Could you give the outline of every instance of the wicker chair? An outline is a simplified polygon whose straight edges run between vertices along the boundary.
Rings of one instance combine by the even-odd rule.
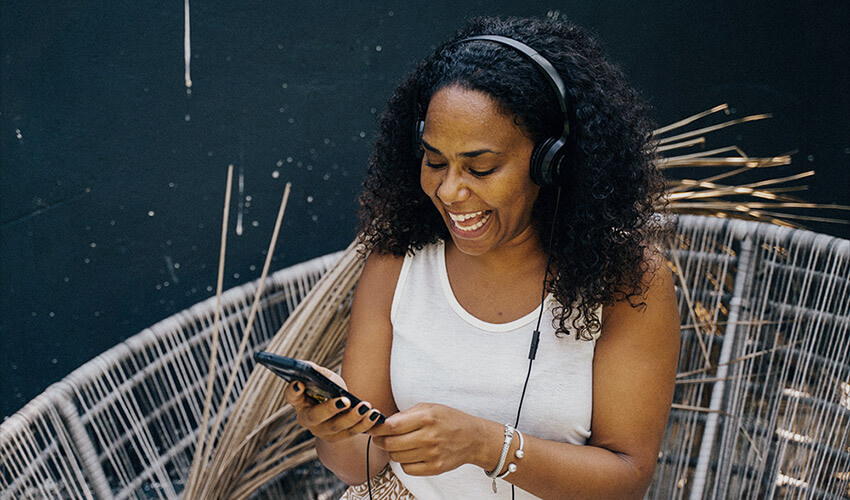
[[[850,498],[850,242],[811,232],[758,223],[683,215],[667,254],[677,274],[682,330],[678,385],[656,472],[646,498]],[[178,498],[184,489],[200,426],[215,304],[214,297],[162,321],[95,358],[37,397],[0,426],[0,498]],[[349,297],[361,265],[351,249],[281,270],[268,278],[247,355],[240,360],[234,359],[257,283],[226,291],[222,299],[223,334],[213,402],[218,404],[230,369],[238,361],[237,384],[224,412],[269,411],[255,408],[241,409],[236,396],[279,382],[254,370],[249,354],[267,344],[332,365],[338,364],[344,339]],[[261,487],[220,494],[226,498],[336,498],[343,487],[314,458],[310,438],[293,426],[291,412],[277,411],[274,432],[251,435],[258,441],[244,467],[246,477],[266,479]],[[325,325],[298,336],[317,308],[327,309]],[[331,337],[319,347],[313,339]],[[264,469],[255,465],[261,462],[274,464]]]

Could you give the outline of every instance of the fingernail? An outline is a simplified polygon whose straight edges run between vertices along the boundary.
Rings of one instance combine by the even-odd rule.
[[[361,416],[362,415],[364,414],[370,409],[364,405],[360,405],[362,406],[358,407],[358,412]]]
[[[341,398],[336,401],[335,405],[337,409],[342,409],[346,407],[347,405],[347,400],[343,398]]]
[[[376,421],[379,417],[379,412],[375,411],[369,417],[370,420],[372,421]]]
[[[300,383],[296,381],[296,382],[293,383],[293,389],[296,393],[300,393],[302,391],[302,387]]]

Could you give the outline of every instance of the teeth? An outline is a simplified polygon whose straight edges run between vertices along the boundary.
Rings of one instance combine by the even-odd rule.
[[[485,211],[477,211],[479,212],[464,214],[454,214],[449,211],[449,217],[456,222],[460,222],[477,217],[483,214]]]
[[[476,223],[470,226],[461,226],[456,223],[455,226],[459,230],[467,232],[472,231],[478,229],[488,222],[492,212],[486,212],[486,214]],[[468,214],[461,216],[457,216],[450,214],[451,218],[456,222],[466,220],[470,218],[475,217],[481,215],[485,211],[481,211],[473,214]]]

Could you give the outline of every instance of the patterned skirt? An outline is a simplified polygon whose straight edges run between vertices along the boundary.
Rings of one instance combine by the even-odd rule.
[[[415,498],[405,487],[394,473],[388,464],[380,473],[371,479],[372,495],[372,500],[415,500]],[[367,482],[359,485],[349,487],[339,500],[370,500]]]

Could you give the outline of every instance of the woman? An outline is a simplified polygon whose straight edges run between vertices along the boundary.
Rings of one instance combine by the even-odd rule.
[[[646,237],[658,228],[652,210],[661,190],[661,179],[652,164],[646,108],[615,67],[606,61],[597,42],[572,24],[538,20],[481,18],[472,21],[424,62],[397,88],[384,112],[361,200],[362,241],[369,254],[354,297],[341,377],[324,371],[365,402],[353,409],[346,398],[311,405],[297,382],[285,394],[298,413],[299,422],[316,435],[319,458],[342,480],[353,485],[366,481],[367,439],[372,438],[368,459],[371,473],[384,470],[381,481],[403,486],[419,498],[508,498],[514,484],[518,498],[641,498],[651,479],[672,398],[679,342],[678,315],[671,274],[663,258]],[[548,63],[534,62],[527,52],[502,40],[468,38],[480,35],[507,37],[537,51]],[[536,170],[550,142],[565,142],[543,174]],[[553,71],[562,78],[566,97],[549,78]],[[535,356],[528,349],[537,328],[540,334]],[[377,409],[389,417],[376,426]]]

